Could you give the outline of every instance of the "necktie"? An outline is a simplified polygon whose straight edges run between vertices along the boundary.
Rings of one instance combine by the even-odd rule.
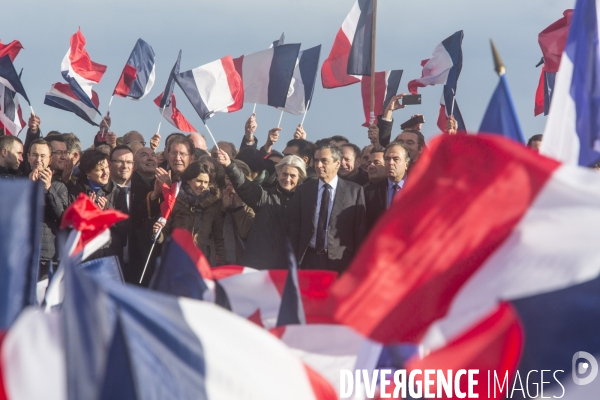
[[[392,196],[392,202],[398,193],[400,189],[399,185],[398,184],[394,184],[392,188],[393,189]]]
[[[326,248],[325,244],[326,240],[327,232],[327,224],[329,205],[330,201],[329,184],[325,184],[323,187],[323,190],[317,226],[316,245],[316,250],[319,252],[323,252]]]

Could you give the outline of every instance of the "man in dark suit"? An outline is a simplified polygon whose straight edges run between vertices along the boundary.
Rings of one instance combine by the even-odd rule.
[[[408,149],[402,144],[398,142],[392,142],[386,148],[384,154],[384,164],[387,178],[383,180],[365,187],[365,193],[367,233],[371,230],[379,218],[391,205],[394,198],[401,190],[405,182],[407,169],[410,163],[410,159]]]
[[[325,144],[316,148],[314,160],[315,170],[319,179],[306,182],[297,188],[290,207],[290,237],[301,269],[317,269],[332,270],[341,273],[345,271],[365,237],[365,201],[362,187],[352,182],[339,179],[337,175],[340,166],[342,155],[340,148],[330,144]]]

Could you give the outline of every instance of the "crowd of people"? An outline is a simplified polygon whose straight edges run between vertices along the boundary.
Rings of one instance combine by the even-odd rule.
[[[111,256],[119,257],[125,281],[139,284],[146,261],[150,256],[149,270],[140,284],[148,285],[160,251],[160,246],[176,227],[190,231],[198,248],[202,251],[212,266],[236,264],[259,269],[287,269],[289,242],[301,269],[323,269],[343,273],[368,233],[401,191],[413,168],[427,148],[420,124],[406,127],[392,140],[393,112],[403,107],[400,94],[392,99],[382,116],[368,128],[367,136],[371,144],[361,149],[343,136],[335,136],[309,141],[307,133],[300,124],[281,153],[272,148],[279,139],[280,127],[269,130],[263,147],[258,147],[257,122],[254,114],[247,120],[239,149],[233,143],[220,142],[209,150],[204,135],[175,133],[167,135],[162,152],[160,134],[153,135],[147,146],[143,135],[134,130],[119,137],[110,130],[110,115],[105,116],[91,148],[82,151],[80,139],[72,133],[49,132],[43,136],[38,115],[29,118],[25,143],[15,136],[0,136],[0,178],[27,178],[43,185],[45,207],[41,235],[40,279],[45,278],[51,266],[59,261],[60,253],[57,243],[57,235],[63,212],[83,192],[101,209],[114,209],[130,215],[128,219],[111,227],[111,241],[95,252],[89,259]],[[167,222],[160,219],[164,184],[171,188],[176,183],[176,201]],[[447,121],[446,134],[456,134],[457,122],[451,116]],[[536,152],[542,139],[541,135],[534,135],[527,145]],[[156,237],[157,247],[151,252],[152,243]]]

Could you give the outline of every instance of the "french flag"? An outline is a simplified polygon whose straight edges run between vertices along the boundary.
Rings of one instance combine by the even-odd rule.
[[[600,159],[600,124],[597,117],[599,90],[596,84],[600,79],[598,14],[599,6],[598,2],[590,0],[578,0],[574,11],[566,45],[557,75],[553,98],[540,152],[569,164],[585,166],[591,166]]]
[[[442,132],[446,132],[446,122],[450,115],[453,115],[458,125],[458,132],[466,132],[465,124],[454,94],[450,87],[445,85],[442,96],[440,100],[440,109],[437,122],[437,125]]]
[[[175,75],[179,73],[182,52],[180,49],[176,62],[173,66],[168,78],[167,83],[163,92],[159,97],[160,99],[158,106],[162,109],[170,105],[174,88],[175,82]]]
[[[66,111],[72,112],[90,124],[95,126],[99,125],[94,121],[99,105],[99,101],[97,93],[92,90],[92,95],[91,100],[95,107],[94,108],[90,107],[82,101],[79,98],[73,91],[70,85],[58,82],[52,85],[49,92],[46,93],[44,104]]]
[[[236,70],[233,59],[229,55],[220,59],[188,71],[174,75],[177,83],[183,91],[198,114],[204,122],[210,118],[216,113],[224,109],[228,112],[238,111],[243,106],[244,96],[244,89],[241,77]]]
[[[0,83],[0,125],[4,127],[4,132],[9,135],[18,136],[21,131],[26,125],[22,115],[22,110],[15,92],[14,92]]]
[[[114,90],[113,94],[122,97],[128,97],[137,100],[141,100],[149,93],[155,82],[155,55],[151,46],[146,42],[140,38],[136,43],[126,64],[123,70],[120,78]]]
[[[391,98],[397,94],[403,70],[393,70],[389,71],[379,72],[375,73],[375,104],[374,113],[376,117],[382,115],[385,109],[391,100]],[[365,115],[365,122],[363,126],[368,127],[370,124],[370,94],[371,76],[366,76],[362,78],[361,87],[361,92],[363,104],[363,108]]]
[[[359,82],[363,75],[371,75],[372,26],[373,22],[373,0],[357,0],[346,18],[337,34],[329,56],[322,65],[321,72],[322,84],[324,88],[333,88],[345,86]]]
[[[423,68],[422,77],[408,82],[408,90],[413,94],[418,93],[418,88],[439,84],[447,85],[455,90],[456,86],[462,67],[462,41],[464,36],[463,31],[458,31],[451,36],[447,38],[435,48],[433,53],[430,59],[423,60],[421,64]]]
[[[335,304],[334,319],[355,329],[364,336],[382,343],[409,343],[421,345],[431,357],[428,368],[444,369],[449,361],[463,368],[478,364],[493,369],[515,372],[518,365],[519,371],[548,369],[564,371],[563,380],[569,379],[575,364],[573,357],[579,350],[600,356],[600,340],[595,333],[599,324],[600,252],[593,233],[600,222],[600,181],[593,171],[569,165],[563,165],[504,138],[491,135],[443,135],[430,144],[430,155],[412,172],[413,178],[364,243],[349,269],[331,289]],[[475,171],[472,166],[480,164],[487,167]],[[560,387],[552,380],[557,390],[560,397]]]
[[[268,105],[274,107],[285,107],[297,62],[301,44],[283,44],[261,51],[244,55],[233,60],[235,67],[243,82],[243,102]]]
[[[194,128],[188,120],[187,120],[176,106],[176,101],[174,92],[172,93],[168,102],[165,102],[164,111],[161,106],[161,102],[164,97],[162,92],[155,100],[154,98],[154,102],[159,108],[159,112],[165,117],[167,121],[181,131],[190,133],[197,132],[196,128]]]
[[[70,47],[62,61],[61,68],[62,76],[69,84],[73,92],[85,105],[96,110],[100,113],[93,101],[92,85],[99,83],[106,70],[106,66],[93,62],[85,49],[86,41],[80,29],[70,38]]]
[[[0,57],[4,56],[5,55],[9,55],[11,61],[15,61],[14,60],[18,54],[23,48],[22,44],[17,40],[15,40],[7,44],[3,44],[0,40]]]
[[[19,94],[29,103],[30,103],[20,79],[20,75],[16,71],[9,55],[8,54],[0,57],[0,84],[1,84],[10,89],[10,90]]]
[[[295,115],[304,114],[310,106],[315,86],[319,63],[321,45],[301,51],[298,56],[298,61],[293,74],[291,93],[287,99],[284,111]]]
[[[505,74],[501,73],[499,82],[493,94],[480,127],[479,132],[501,135],[525,145],[525,139],[521,128]]]

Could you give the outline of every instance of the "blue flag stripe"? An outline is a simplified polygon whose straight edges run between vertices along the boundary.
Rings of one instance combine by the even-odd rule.
[[[92,125],[99,126],[99,125],[89,118],[89,116],[79,107],[75,104],[67,100],[62,98],[49,95],[46,95],[44,102],[45,106],[46,105],[66,111],[72,112]]]
[[[385,110],[387,106],[390,102],[392,97],[393,97],[397,94],[400,82],[403,74],[403,70],[391,70],[386,83],[386,94],[383,105],[383,110]]]
[[[303,51],[299,63],[299,67],[302,80],[304,87],[304,100],[306,109],[308,110],[314,91],[318,70],[320,58],[321,44]]]
[[[175,77],[179,72],[182,52],[180,49],[176,63],[173,66],[163,93],[163,97],[161,99],[159,108],[169,107],[171,103],[171,94],[173,93],[175,82]]]
[[[268,98],[268,105],[275,107],[285,107],[289,88],[300,49],[301,44],[288,44],[279,46],[273,48],[274,53],[269,73]]]
[[[208,108],[202,99],[199,92],[192,70],[191,70],[175,75],[175,80],[182,90],[200,117],[204,122],[210,118],[210,112]]]
[[[136,80],[131,84],[130,91],[128,96],[137,99],[141,98],[144,95],[149,78],[154,67],[155,54],[152,48],[148,43],[141,39],[138,39],[127,62],[128,65],[135,67],[137,71],[136,76]]]
[[[352,43],[352,45],[348,60],[347,71],[347,75],[371,75],[372,68],[371,63],[372,41],[373,13],[373,0],[358,0],[359,7],[361,11]]]

